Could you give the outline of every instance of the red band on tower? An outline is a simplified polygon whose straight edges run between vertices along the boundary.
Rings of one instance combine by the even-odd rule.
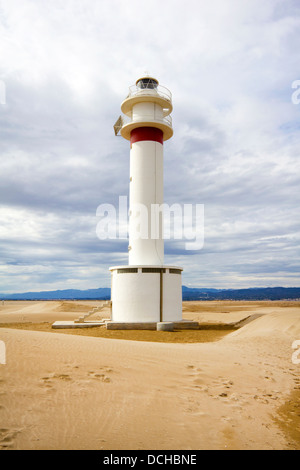
[[[134,129],[133,129],[131,133],[130,144],[131,145],[136,142],[143,141],[155,141],[160,143],[163,144],[163,131],[160,129],[153,127],[139,127]]]

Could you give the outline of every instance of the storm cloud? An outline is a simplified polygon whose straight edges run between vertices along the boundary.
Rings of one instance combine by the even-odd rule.
[[[127,240],[99,240],[96,230],[99,219],[96,214],[99,204],[111,204],[118,208],[119,196],[129,196],[129,143],[113,133],[113,125],[120,113],[120,105],[137,78],[147,71],[172,91],[174,137],[164,144],[164,195],[166,204],[204,204],[204,244],[201,250],[186,250],[186,240],[167,240],[165,244],[165,263],[184,267],[183,284],[191,286],[225,288],[281,286],[300,286],[300,214],[300,107],[292,99],[292,83],[299,78],[300,18],[299,2],[290,0],[220,0],[154,1],[142,6],[139,1],[53,0],[49,2],[26,0],[0,1],[0,81],[5,92],[0,105],[0,255],[0,292],[106,287],[110,285],[109,266],[128,263]]]

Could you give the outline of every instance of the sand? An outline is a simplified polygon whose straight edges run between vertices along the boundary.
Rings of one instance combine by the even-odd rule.
[[[136,339],[83,335],[49,329],[52,321],[76,318],[100,302],[20,302],[0,304],[0,339],[6,345],[6,364],[0,364],[0,449],[44,449],[167,450],[238,449],[243,450],[300,449],[300,364],[292,363],[292,343],[300,338],[300,302],[183,302],[184,318],[206,323],[228,324],[256,315],[256,319],[212,342],[190,342],[154,341],[145,333],[159,333],[139,331]],[[20,329],[20,323],[27,324],[27,329]],[[101,312],[106,318],[108,312]]]

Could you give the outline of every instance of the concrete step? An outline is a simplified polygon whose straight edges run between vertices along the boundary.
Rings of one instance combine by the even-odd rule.
[[[111,307],[112,303],[111,301],[105,301],[104,304],[94,307],[93,309],[86,314],[80,317],[76,320],[75,319],[75,323],[82,323],[90,316],[106,307]]]

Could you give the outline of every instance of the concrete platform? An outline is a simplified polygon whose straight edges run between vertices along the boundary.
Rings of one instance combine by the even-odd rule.
[[[109,330],[156,330],[156,322],[148,322],[132,323],[118,322],[108,321],[110,322],[106,322],[106,329]]]
[[[157,331],[174,331],[174,323],[172,322],[158,322],[156,326]]]
[[[108,321],[106,324],[106,329],[111,330],[157,330],[157,322],[147,322],[131,323]],[[183,320],[178,322],[172,322],[174,330],[191,329],[199,329],[199,322]]]
[[[52,329],[59,329],[82,328],[89,328],[93,327],[106,326],[106,329],[111,330],[157,330],[157,322],[145,322],[133,323],[117,322],[111,321],[106,319],[101,321],[86,321],[79,323],[75,321],[57,321],[52,324]],[[178,322],[172,322],[174,330],[191,329],[199,329],[199,322],[183,320]]]
[[[179,322],[173,322],[174,326],[174,329],[199,329],[199,322],[191,320],[183,320]]]
[[[57,321],[52,324],[52,328],[55,329],[61,329],[80,328],[86,328],[97,327],[105,325],[105,322],[96,322],[88,321],[80,323],[78,323],[74,321]]]

